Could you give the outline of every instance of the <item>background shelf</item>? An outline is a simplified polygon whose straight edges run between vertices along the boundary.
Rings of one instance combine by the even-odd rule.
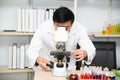
[[[35,72],[33,71],[35,70],[26,68],[24,69],[8,69],[8,67],[6,66],[0,66],[0,73],[14,73],[27,72]]]
[[[95,32],[93,33],[92,33],[94,37],[120,37],[120,34],[109,34],[103,35],[103,34],[99,32]]]
[[[28,32],[30,33],[24,32],[26,33],[22,32],[0,32],[0,35],[7,36],[14,36],[12,35],[19,36],[17,35],[21,36],[24,35],[22,36],[27,35],[25,36],[30,35],[32,36],[34,33],[32,33]]]

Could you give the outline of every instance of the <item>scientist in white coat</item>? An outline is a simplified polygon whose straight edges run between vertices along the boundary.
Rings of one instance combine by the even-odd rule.
[[[92,61],[95,55],[95,48],[92,42],[89,38],[86,30],[85,27],[78,22],[74,21],[74,15],[72,11],[66,7],[61,7],[57,9],[56,10],[53,15],[53,20],[48,20],[44,22],[39,26],[34,35],[31,41],[30,45],[28,49],[28,57],[30,62],[30,66],[35,67],[40,67],[38,68],[45,70],[49,70],[50,68],[45,64],[50,64],[51,58],[50,52],[56,50],[55,42],[54,38],[55,36],[55,32],[59,26],[61,26],[65,27],[68,32],[68,40],[66,44],[66,49],[67,51],[71,51],[70,60],[68,68],[70,70],[75,70],[76,67],[75,62],[78,61],[84,60],[86,64],[88,64],[89,65]],[[80,47],[80,49],[76,49],[77,43]]]

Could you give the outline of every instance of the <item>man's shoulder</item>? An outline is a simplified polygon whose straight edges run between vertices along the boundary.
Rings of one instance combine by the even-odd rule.
[[[83,26],[83,24],[78,21],[75,20],[73,24],[76,25]]]
[[[54,22],[51,20],[47,20],[42,23],[43,24],[52,24]]]
[[[45,21],[39,25],[38,30],[39,31],[43,31],[41,32],[45,31],[46,33],[46,30],[51,30],[53,25],[53,24],[52,20],[47,20]]]
[[[76,28],[85,28],[85,26],[78,21],[74,21],[73,26]]]
[[[45,29],[50,26],[54,24],[53,23],[52,20],[47,20],[45,21],[39,25],[39,28],[44,28],[42,29],[46,28]]]

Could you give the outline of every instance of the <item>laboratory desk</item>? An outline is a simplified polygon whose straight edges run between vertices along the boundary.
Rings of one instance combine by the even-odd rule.
[[[39,70],[35,70],[35,74],[34,77],[35,75],[34,80],[67,80],[67,78],[65,77],[56,77],[52,75],[51,71],[47,71]],[[80,74],[80,71],[69,71],[68,74],[73,73],[73,72],[76,73]],[[91,80],[101,80],[99,79],[88,79]],[[113,75],[112,71],[111,73],[110,71],[109,74]],[[87,79],[79,79],[82,80],[89,80]],[[104,79],[107,80],[112,80],[110,79]]]
[[[35,70],[35,78],[34,76],[35,79],[33,80],[67,80],[66,77],[57,77],[53,76],[51,72],[49,71],[37,70]],[[77,72],[76,70],[75,72]]]

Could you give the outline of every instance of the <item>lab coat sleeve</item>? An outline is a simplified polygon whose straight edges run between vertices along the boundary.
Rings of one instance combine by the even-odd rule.
[[[27,54],[29,61],[29,67],[30,65],[33,69],[34,68],[36,60],[39,55],[39,52],[43,45],[42,40],[42,34],[40,30],[38,29],[34,35],[29,46],[28,51],[28,56]]]
[[[80,34],[79,37],[78,43],[82,49],[86,51],[87,53],[87,60],[85,60],[85,63],[88,65],[90,65],[96,53],[95,52],[96,49],[95,48],[91,40],[89,39],[86,29],[83,27],[81,31],[79,31],[81,32],[77,34]]]

